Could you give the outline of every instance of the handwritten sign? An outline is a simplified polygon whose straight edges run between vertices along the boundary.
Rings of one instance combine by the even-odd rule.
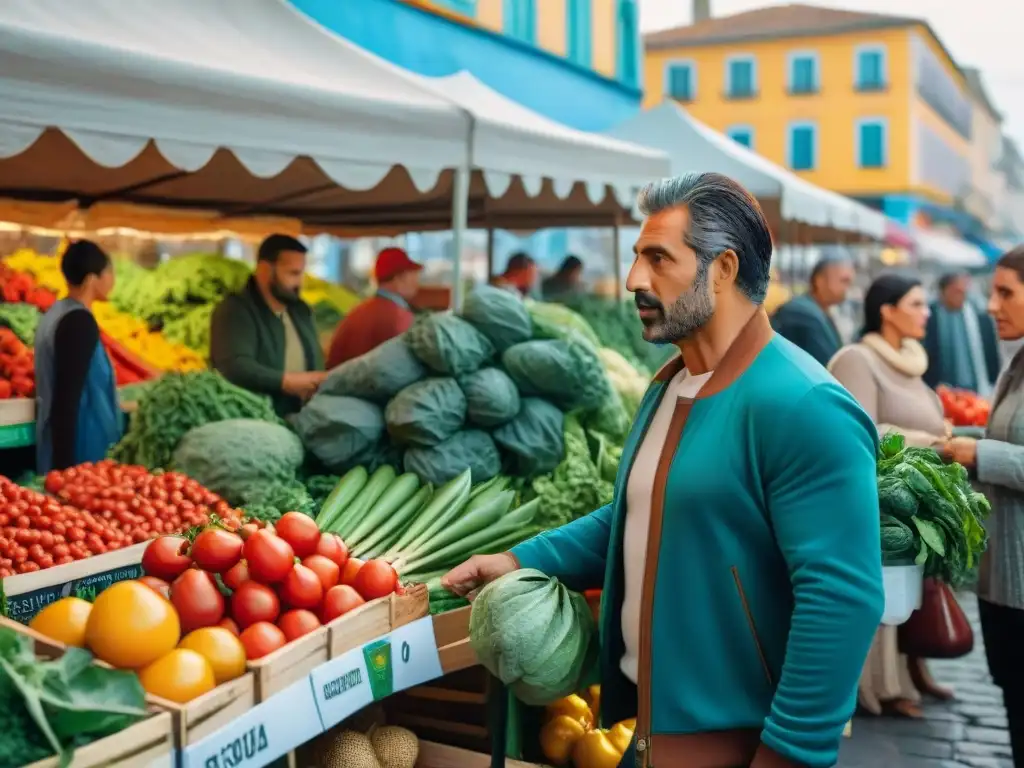
[[[443,675],[435,638],[432,618],[428,616],[396,629],[390,634],[391,652],[391,662],[393,669],[393,691],[401,691],[440,677]]]
[[[309,678],[322,723],[325,729],[330,728],[374,701],[374,697],[363,649],[359,647],[321,665],[312,671]]]
[[[258,768],[267,765],[323,732],[324,727],[319,715],[309,677],[304,677],[182,752],[182,768]]]

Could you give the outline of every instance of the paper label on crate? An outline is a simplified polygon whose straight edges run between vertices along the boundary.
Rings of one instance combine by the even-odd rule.
[[[98,593],[117,582],[140,578],[144,574],[140,563],[124,566],[93,574],[66,582],[36,589],[18,594],[9,594],[8,580],[4,580],[5,591],[8,591],[8,617],[21,623],[27,623],[46,606],[65,597],[80,596],[92,601]],[[16,580],[22,577],[15,576],[10,578]]]
[[[309,677],[302,678],[182,752],[182,768],[258,768],[267,765],[323,732],[323,728]]]
[[[379,669],[375,670],[378,678],[374,683],[371,679],[363,647],[348,652],[319,666],[312,671],[309,677],[322,723],[325,729],[331,728],[360,709],[374,701],[374,691],[382,688],[382,676]]]
[[[390,634],[391,654],[391,664],[393,672],[393,691],[401,691],[443,676],[442,670],[434,633],[433,620],[428,616],[396,629]]]

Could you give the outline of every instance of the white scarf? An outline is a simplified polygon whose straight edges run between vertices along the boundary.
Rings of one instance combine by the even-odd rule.
[[[860,342],[876,353],[890,366],[904,375],[911,377],[921,377],[928,368],[928,357],[924,348],[918,341],[905,337],[899,350],[894,349],[879,333],[867,333],[862,338]]]

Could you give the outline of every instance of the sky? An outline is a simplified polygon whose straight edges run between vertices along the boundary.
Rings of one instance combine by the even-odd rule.
[[[990,97],[1004,117],[1004,131],[1024,147],[1024,57],[1021,52],[1021,31],[1024,26],[1024,0],[875,0],[848,0],[844,2],[829,0],[804,0],[807,4],[861,11],[916,17],[927,20],[940,38],[962,66],[975,67],[981,70]],[[639,0],[643,32],[649,32],[690,23],[692,0]],[[770,5],[785,4],[769,0],[711,0],[713,16],[723,16]]]

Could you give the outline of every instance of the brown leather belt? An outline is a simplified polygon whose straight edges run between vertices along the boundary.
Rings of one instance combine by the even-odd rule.
[[[747,768],[753,764],[758,768],[802,768],[773,751],[761,748],[761,729],[736,729],[683,735],[655,734],[651,736],[650,764],[656,768]]]

